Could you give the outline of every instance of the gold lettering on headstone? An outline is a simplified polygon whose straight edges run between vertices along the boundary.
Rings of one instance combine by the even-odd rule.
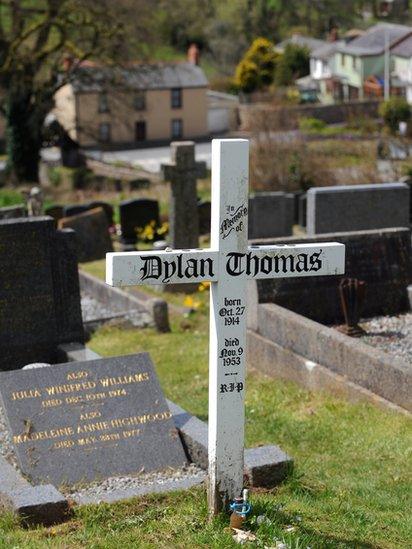
[[[138,374],[126,375],[101,379],[100,382],[103,387],[107,387],[117,385],[136,383],[149,380],[149,376],[148,372]]]

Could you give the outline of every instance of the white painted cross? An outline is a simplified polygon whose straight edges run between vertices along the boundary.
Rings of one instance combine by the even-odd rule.
[[[246,284],[248,278],[279,278],[343,274],[344,270],[344,244],[334,243],[259,246],[248,246],[248,141],[240,139],[225,139],[212,141],[212,197],[211,248],[152,252],[107,253],[106,283],[115,286],[180,283],[211,281],[209,366],[209,510],[213,514],[227,508],[230,501],[241,494],[243,482],[245,369],[246,345]]]

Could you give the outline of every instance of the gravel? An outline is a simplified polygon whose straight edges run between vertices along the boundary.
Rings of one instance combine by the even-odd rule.
[[[412,364],[412,313],[400,314],[402,315],[378,317],[361,321],[360,326],[368,333],[361,337],[361,341],[368,344],[381,349]]]
[[[204,478],[205,472],[194,464],[191,464],[180,469],[173,469],[156,472],[146,473],[140,473],[135,475],[115,477],[111,477],[103,481],[92,483],[79,489],[69,489],[65,491],[65,495],[76,501],[87,499],[93,499],[97,500],[105,495],[121,490],[127,491],[132,490],[137,488],[150,487],[154,489],[159,486],[176,482],[186,479],[198,480],[200,483]]]

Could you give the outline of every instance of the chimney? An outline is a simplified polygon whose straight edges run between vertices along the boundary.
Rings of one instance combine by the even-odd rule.
[[[331,27],[328,34],[328,42],[334,42],[338,40],[339,38],[339,34],[338,27],[334,26],[335,27]]]
[[[66,54],[63,58],[62,62],[63,68],[63,69],[65,72],[69,72],[71,69],[74,63],[74,59],[72,55],[68,54]]]
[[[187,58],[188,62],[194,65],[199,65],[200,55],[200,51],[197,45],[198,44],[192,43],[189,47],[187,53]]]

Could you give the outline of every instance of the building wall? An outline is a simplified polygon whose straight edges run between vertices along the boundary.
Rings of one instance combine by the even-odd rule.
[[[77,139],[76,128],[76,104],[74,92],[71,84],[67,84],[59,89],[54,96],[55,102],[55,106],[53,111],[57,119],[69,134],[71,138],[75,140]]]
[[[412,84],[412,59],[403,57],[393,56],[393,69],[396,75],[400,80],[404,82],[408,82]]]
[[[108,112],[99,112],[99,93],[77,93],[78,140],[82,146],[89,146],[98,144],[99,138],[99,126],[103,123],[110,123],[110,143],[129,144],[135,142],[136,122],[146,122],[146,141],[172,140],[171,128],[173,119],[181,119],[183,124],[183,133],[182,138],[194,138],[208,135],[207,122],[207,111],[206,88],[182,89],[182,108],[171,108],[171,90],[146,90],[146,108],[142,110],[136,110],[133,103],[135,94],[129,91],[115,91],[107,94]]]
[[[360,88],[364,79],[371,75],[382,76],[384,73],[384,55],[359,57],[348,55],[350,54],[335,53],[335,68],[336,74],[347,79],[347,83],[351,86],[358,88]],[[343,61],[343,55],[344,57],[344,64]]]

